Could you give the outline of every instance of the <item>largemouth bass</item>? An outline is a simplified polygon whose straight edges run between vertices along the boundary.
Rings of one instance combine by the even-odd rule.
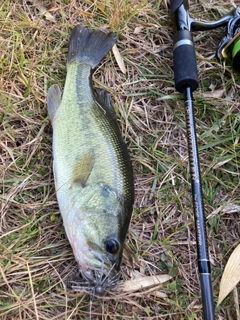
[[[112,47],[117,38],[111,33],[107,34],[98,30],[90,31],[82,26],[77,26],[73,29],[70,39],[67,61],[67,75],[62,97],[59,86],[55,85],[50,87],[47,100],[48,112],[53,128],[53,142],[54,174],[56,194],[66,233],[70,243],[82,277],[79,281],[79,288],[88,289],[100,294],[115,284],[118,280],[124,242],[130,222],[134,198],[133,173],[129,155],[118,126],[115,112],[108,92],[102,89],[93,89],[91,75],[93,70]]]

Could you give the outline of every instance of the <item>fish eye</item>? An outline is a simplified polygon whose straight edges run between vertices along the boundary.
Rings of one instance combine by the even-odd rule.
[[[108,239],[105,243],[105,245],[106,251],[112,254],[114,254],[118,252],[119,250],[119,242],[117,240],[111,239],[109,241]]]

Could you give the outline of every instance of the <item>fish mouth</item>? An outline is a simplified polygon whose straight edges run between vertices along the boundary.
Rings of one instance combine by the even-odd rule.
[[[92,295],[98,296],[102,296],[109,292],[111,288],[115,287],[118,282],[120,278],[121,272],[114,272],[115,265],[114,263],[107,273],[103,272],[103,268],[99,269],[98,268],[91,270],[90,269],[86,271],[82,270],[80,266],[79,271],[79,275],[72,279],[67,281],[67,287],[75,291],[86,291]]]
[[[87,245],[88,251],[83,254],[79,255],[79,251],[77,256],[85,259],[77,259],[79,270],[79,274],[72,279],[67,281],[67,287],[75,291],[86,291],[93,295],[101,296],[107,293],[112,288],[117,285],[121,275],[120,268],[120,262],[119,255],[116,255],[114,259],[106,255],[103,251],[96,243],[88,242]]]

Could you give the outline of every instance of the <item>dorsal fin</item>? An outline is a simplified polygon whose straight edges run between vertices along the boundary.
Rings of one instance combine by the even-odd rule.
[[[97,103],[107,112],[111,115],[114,120],[116,120],[116,113],[114,107],[113,107],[110,95],[108,91],[104,89],[94,88],[94,95]]]
[[[52,85],[49,89],[47,97],[48,115],[51,121],[52,122],[55,116],[57,110],[61,102],[61,95],[62,95],[60,87],[57,85]]]

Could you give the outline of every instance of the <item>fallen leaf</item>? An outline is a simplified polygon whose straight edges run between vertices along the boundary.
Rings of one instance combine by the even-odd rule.
[[[217,168],[222,166],[227,163],[233,159],[233,157],[229,158],[228,158],[217,163],[213,166],[214,171],[216,168],[217,170]]]
[[[125,281],[119,288],[120,291],[125,292],[130,292],[142,290],[153,286],[156,286],[167,281],[171,279],[172,277],[168,275],[158,275],[154,276],[149,276],[139,277],[135,279]]]
[[[232,253],[228,261],[224,270],[220,284],[220,289],[217,306],[218,305],[226,298],[226,297],[237,285],[240,280],[240,244],[239,244]]]
[[[112,49],[114,55],[120,69],[123,73],[124,74],[126,74],[126,68],[122,57],[115,43]]]
[[[83,16],[92,18],[96,15],[95,14],[90,12],[81,10],[80,9],[76,12],[81,16]]]
[[[225,205],[222,211],[225,213],[236,213],[234,212],[239,213],[240,211],[240,206],[234,203],[230,203],[226,205]]]
[[[208,92],[204,92],[203,95],[205,98],[222,98],[223,94],[224,94],[224,90],[216,90],[214,91]]]
[[[143,29],[145,27],[139,26],[135,28],[133,33],[135,34],[139,34]]]
[[[167,298],[168,297],[166,293],[159,291],[155,291],[150,294],[154,296],[154,297],[161,298]]]
[[[228,214],[235,213],[239,213],[240,211],[240,206],[234,203],[228,203],[220,206],[210,214],[207,217],[207,219],[209,219],[219,214],[219,212],[228,213]]]
[[[48,11],[45,6],[42,5],[41,1],[37,0],[31,0],[31,1],[33,4],[39,11],[42,15],[44,15],[46,19],[52,22],[56,22],[56,20],[54,16],[48,12]]]

